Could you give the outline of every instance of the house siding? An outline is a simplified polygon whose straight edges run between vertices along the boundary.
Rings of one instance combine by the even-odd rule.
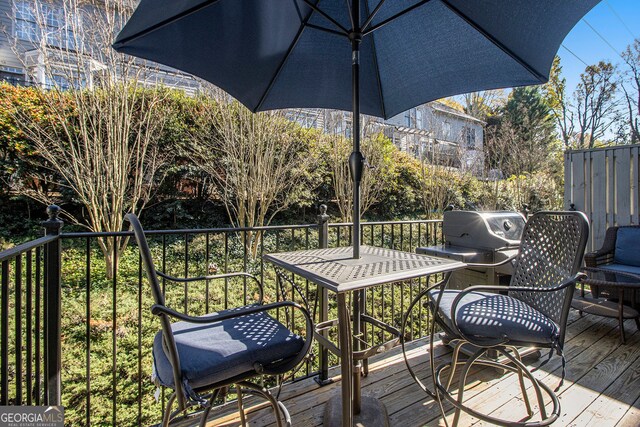
[[[0,66],[2,67],[17,68],[22,69],[22,63],[15,54],[13,50],[14,18],[14,14],[12,2],[8,0],[0,0],[0,24],[2,28],[0,32]]]

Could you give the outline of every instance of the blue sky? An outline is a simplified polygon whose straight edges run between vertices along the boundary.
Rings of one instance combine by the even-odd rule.
[[[621,63],[621,58],[616,52],[621,53],[636,37],[640,37],[640,0],[603,0],[592,9],[574,28],[567,36],[562,44],[566,47],[560,47],[558,53],[561,58],[563,67],[563,75],[567,80],[567,90],[569,94],[573,92],[585,67],[583,61],[590,65],[602,60],[607,60],[615,64]],[[576,56],[572,55],[566,48],[572,51]]]

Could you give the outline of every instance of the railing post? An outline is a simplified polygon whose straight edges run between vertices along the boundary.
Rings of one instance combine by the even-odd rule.
[[[323,249],[328,247],[328,227],[329,215],[326,214],[327,206],[323,204],[319,208],[320,213],[317,217],[318,224],[319,244],[319,248]],[[328,350],[321,344],[319,344],[320,349],[319,368],[319,376],[315,378],[316,382],[320,385],[326,385],[331,383],[332,381],[328,379]],[[324,322],[328,320],[328,296],[327,289],[321,286],[319,294],[319,303],[320,307],[319,320],[320,323]],[[326,332],[323,330],[322,334],[326,336]]]
[[[319,248],[328,248],[328,227],[329,215],[325,212],[327,212],[327,206],[323,204],[319,208],[320,213],[317,217],[318,224],[319,228]]]
[[[45,345],[45,401],[47,405],[56,406],[61,405],[61,241],[59,238],[46,244],[45,251],[46,274],[44,292],[44,323]],[[42,223],[46,235],[59,235],[64,222],[59,217],[60,207],[51,204],[47,209],[48,219]]]

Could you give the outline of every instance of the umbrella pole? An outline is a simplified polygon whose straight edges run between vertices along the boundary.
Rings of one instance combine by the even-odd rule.
[[[352,118],[352,127],[353,151],[349,158],[349,164],[351,175],[353,182],[353,228],[352,232],[353,240],[353,259],[359,259],[360,257],[360,191],[360,185],[363,173],[364,157],[360,150],[360,102],[359,79],[360,46],[362,35],[359,28],[350,34],[352,50],[352,99],[353,103]],[[354,0],[352,5],[355,25],[359,25],[359,0]]]

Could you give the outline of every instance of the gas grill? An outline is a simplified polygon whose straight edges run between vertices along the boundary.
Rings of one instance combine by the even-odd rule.
[[[443,257],[476,264],[496,264],[516,254],[519,248],[521,238],[525,223],[524,217],[519,212],[501,211],[444,211],[443,230],[445,244],[434,246],[417,248],[418,253]],[[507,285],[513,270],[512,265],[508,263],[497,267],[470,267],[454,272],[450,278],[449,287],[455,289],[462,289],[471,285]]]

